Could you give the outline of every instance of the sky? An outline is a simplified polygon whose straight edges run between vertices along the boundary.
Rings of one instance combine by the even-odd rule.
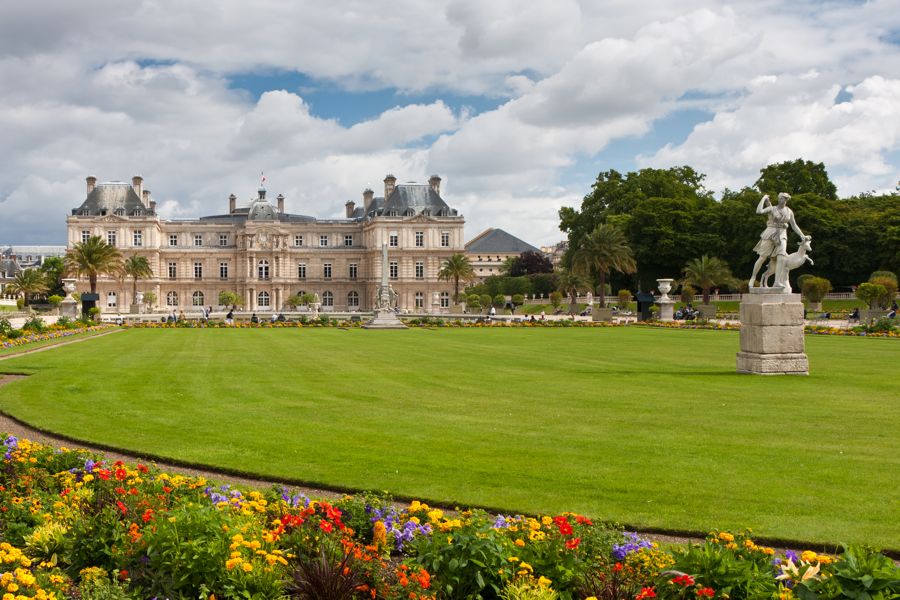
[[[35,0],[0,3],[0,244],[65,244],[65,217],[85,199],[85,177],[121,182],[140,174],[164,218],[190,218],[226,212],[229,193],[249,204],[264,172],[269,197],[284,194],[286,211],[323,218],[343,217],[346,200],[360,201],[366,186],[382,195],[385,174],[424,184],[433,173],[442,177],[442,197],[466,217],[466,240],[493,226],[539,246],[565,239],[557,227],[560,206],[578,206],[599,172],[689,165],[706,175],[705,187],[715,192],[752,185],[765,165],[800,158],[824,163],[841,196],[894,190],[900,179],[900,11],[895,0],[581,0],[336,0],[330,1]]]

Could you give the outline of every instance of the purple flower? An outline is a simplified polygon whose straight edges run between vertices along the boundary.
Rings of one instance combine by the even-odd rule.
[[[9,435],[5,441],[4,440],[4,445],[10,450],[18,448],[18,439],[12,435]]]
[[[625,543],[621,544],[617,544],[613,546],[613,555],[616,560],[623,560],[629,554],[644,549],[648,549],[653,547],[652,543],[639,537],[636,533],[630,532],[626,532],[622,534],[625,539]]]
[[[498,515],[492,527],[492,528],[497,529],[504,529],[509,527],[509,523],[507,517],[503,515]]]
[[[797,553],[795,551],[791,550],[786,550],[785,553],[785,557],[795,563],[799,563],[799,557]]]
[[[93,471],[94,466],[96,465],[95,461],[89,458],[85,461],[84,467],[84,471],[89,473]]]

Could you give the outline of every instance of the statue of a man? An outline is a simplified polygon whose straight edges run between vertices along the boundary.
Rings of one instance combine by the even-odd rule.
[[[756,278],[763,264],[768,260],[775,261],[776,269],[775,286],[784,286],[787,273],[783,264],[783,258],[787,256],[787,229],[789,225],[803,241],[810,239],[800,229],[795,220],[793,212],[787,205],[790,195],[783,192],[778,195],[777,205],[772,205],[768,195],[763,196],[756,209],[756,214],[768,214],[767,225],[754,249],[759,256],[754,266],[749,283],[750,288],[755,287]]]

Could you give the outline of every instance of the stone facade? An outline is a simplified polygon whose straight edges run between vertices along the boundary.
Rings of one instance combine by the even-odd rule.
[[[466,256],[472,266],[478,282],[482,282],[489,277],[503,274],[504,263],[511,258],[516,258],[524,252],[538,252],[537,248],[501,229],[488,228],[467,243],[465,247]]]
[[[160,219],[140,176],[133,179],[131,184],[119,182],[97,183],[94,177],[87,178],[87,199],[67,217],[68,248],[96,234],[118,247],[124,256],[139,254],[147,257],[155,277],[138,282],[138,292],[153,291],[162,310],[189,310],[218,305],[220,291],[236,292],[244,299],[244,311],[283,311],[288,296],[309,293],[319,294],[323,311],[371,311],[381,276],[381,246],[386,242],[389,253],[389,281],[398,294],[398,308],[411,311],[434,313],[449,312],[452,282],[438,281],[437,274],[446,258],[464,250],[464,219],[440,198],[440,178],[433,176],[428,184],[396,184],[395,176],[385,177],[385,197],[377,197],[367,189],[358,208],[353,201],[346,204],[346,218],[324,219],[285,213],[283,196],[279,196],[275,205],[266,200],[266,190],[261,188],[248,206],[238,207],[235,195],[228,197],[228,213],[185,220]],[[132,282],[103,278],[98,283],[102,311],[125,311],[132,302]],[[78,280],[78,291],[87,291],[87,280]]]

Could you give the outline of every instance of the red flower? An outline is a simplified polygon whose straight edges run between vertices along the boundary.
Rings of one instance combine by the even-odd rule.
[[[623,566],[622,563],[616,562],[613,568],[614,573],[615,572],[620,572],[623,570]]]
[[[118,487],[114,489],[117,494],[123,495],[127,492],[126,491],[125,489],[121,487]]]
[[[693,586],[695,582],[694,578],[688,574],[684,574],[674,578],[671,581],[672,583],[686,587]]]
[[[648,598],[656,598],[656,593],[652,587],[642,587],[641,592],[636,596],[636,600],[644,600]]]
[[[715,594],[715,590],[709,587],[704,587],[696,591],[696,595],[699,597],[703,597],[712,598]]]
[[[127,472],[122,467],[116,469],[115,474],[116,479],[121,481],[127,478]]]
[[[588,518],[584,516],[580,515],[576,515],[575,519],[578,524],[590,526],[592,525],[592,521]]]
[[[153,517],[153,515],[154,511],[152,509],[148,509],[143,513],[142,518],[143,522],[146,523],[150,521]]]
[[[123,515],[127,514],[127,507],[123,502],[119,501],[117,501],[116,505]]]
[[[319,525],[322,530],[327,533],[330,533],[333,529],[333,525],[329,522],[324,520],[322,521],[321,521]]]
[[[559,516],[554,518],[554,522],[555,522],[561,534],[566,535],[571,535],[573,532],[571,525],[565,516]]]
[[[122,569],[119,573],[119,580],[124,581],[128,579],[129,575],[129,573],[127,569]]]
[[[98,477],[103,480],[109,480],[110,475],[110,471],[105,469],[100,469],[97,473]]]
[[[146,466],[142,464],[138,464],[137,466],[137,470],[142,473],[146,473],[150,470]]]
[[[567,549],[574,549],[578,547],[581,541],[580,537],[578,537],[567,540],[565,545]]]
[[[164,486],[163,489],[164,493],[168,494],[169,493],[172,491],[172,488],[167,486]]]

